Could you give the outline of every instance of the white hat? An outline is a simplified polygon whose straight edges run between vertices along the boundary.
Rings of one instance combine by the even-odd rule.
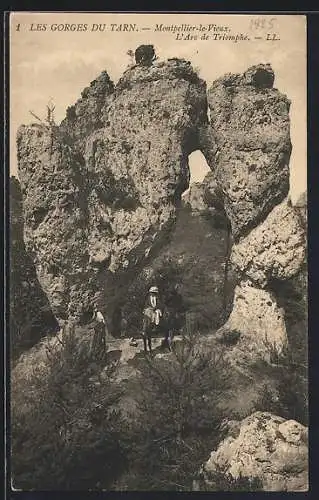
[[[149,289],[149,293],[158,293],[159,291],[158,287],[154,286],[153,286]]]

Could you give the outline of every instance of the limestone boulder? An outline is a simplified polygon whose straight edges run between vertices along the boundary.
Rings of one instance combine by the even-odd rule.
[[[11,354],[15,357],[23,350],[31,347],[45,335],[56,332],[58,326],[53,314],[48,298],[44,292],[38,280],[35,267],[33,262],[26,250],[23,238],[24,223],[23,218],[22,196],[20,184],[17,178],[11,176],[10,181],[9,199],[10,203],[10,277],[10,324]]]
[[[216,334],[217,339],[221,342],[230,346],[229,357],[233,363],[241,366],[248,367],[257,360],[262,359],[268,361],[272,361],[274,356],[280,356],[287,346],[287,336],[284,310],[278,307],[275,297],[269,292],[260,288],[256,288],[251,282],[247,281],[239,284],[235,289],[234,299],[232,312],[224,325],[220,328]]]
[[[256,284],[256,286],[265,287],[269,280],[286,280],[297,274],[303,263],[305,258],[306,248],[306,237],[305,232],[300,222],[300,217],[296,209],[286,199],[283,202],[275,207],[264,221],[250,232],[247,236],[242,238],[238,243],[233,245],[231,255],[231,262],[236,267],[239,272],[244,274]]]
[[[106,71],[103,71],[95,80],[91,81],[90,85],[81,91],[81,97],[77,100],[75,104],[68,107],[66,112],[66,116],[61,122],[60,127],[69,141],[79,152],[83,154],[85,149],[86,138],[94,131],[104,126],[105,122],[105,117],[103,110],[109,103],[112,98],[114,90],[114,85]]]
[[[64,140],[64,136],[57,127],[49,127],[37,125],[19,127],[17,140],[19,176],[22,190],[24,219],[24,239],[27,251],[34,263],[39,281],[49,300],[56,318],[66,319],[80,304],[84,307],[88,306],[88,295],[82,291],[90,287],[90,273],[88,267],[87,236],[88,232],[88,218],[85,206],[86,188],[86,181],[82,166],[73,150]]]
[[[262,489],[266,491],[294,491],[299,492],[308,490],[308,431],[306,427],[294,420],[287,420],[267,412],[255,412],[240,422],[236,428],[236,433],[231,433],[221,442],[216,450],[212,452],[210,457],[203,467],[203,475],[208,486],[213,484],[213,479],[216,472],[229,475],[236,480],[241,476],[253,480],[258,480],[261,484]]]

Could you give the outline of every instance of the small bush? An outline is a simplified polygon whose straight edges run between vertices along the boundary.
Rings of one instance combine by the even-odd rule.
[[[135,425],[132,448],[128,458],[130,467],[117,486],[118,489],[141,490],[158,490],[191,491],[192,481],[203,462],[207,460],[211,451],[219,441],[219,427],[225,415],[219,406],[219,402],[227,386],[229,368],[223,358],[211,352],[202,352],[198,345],[198,336],[189,332],[182,340],[174,344],[173,353],[168,355],[170,359],[146,359],[142,371],[139,405],[139,417]]]
[[[271,365],[273,382],[265,384],[255,406],[255,410],[269,411],[286,419],[293,419],[305,425],[308,425],[308,384],[307,367],[300,363],[295,363],[289,350],[281,358],[277,360],[276,365]]]
[[[111,387],[110,377],[115,368],[111,366],[107,368],[103,380],[100,374],[102,363],[91,358],[88,351],[77,352],[73,328],[64,335],[61,348],[48,351],[49,372],[47,378],[35,372],[29,386],[30,392],[23,395],[24,411],[18,401],[12,400],[12,440],[11,444],[13,487],[30,490],[83,490],[99,488],[108,488],[125,463],[125,455],[120,438],[121,414],[113,408],[121,395]]]
[[[237,478],[235,478],[230,474],[220,471],[216,471],[210,473],[207,478],[209,482],[203,481],[202,480],[200,490],[203,491],[240,491],[244,492],[255,491],[259,491],[263,490],[262,482],[259,478],[255,478],[246,477],[241,475]]]

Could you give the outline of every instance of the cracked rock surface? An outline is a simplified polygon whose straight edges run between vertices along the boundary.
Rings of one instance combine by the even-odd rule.
[[[34,260],[40,282],[48,297],[57,318],[80,317],[90,312],[93,301],[99,300],[101,309],[107,317],[112,317],[112,308],[121,289],[156,246],[175,221],[175,208],[189,182],[188,155],[198,147],[197,129],[207,124],[206,83],[200,79],[188,61],[173,59],[147,67],[134,66],[127,70],[114,89],[105,72],[84,92],[60,127],[40,125],[21,126],[18,132],[18,165],[23,195],[26,245]],[[89,114],[96,125],[87,122]]]
[[[239,422],[236,428],[236,433],[232,432],[219,445],[216,451],[212,452],[210,457],[203,468],[204,476],[209,485],[209,477],[218,470],[230,474],[233,478],[237,478],[241,475],[252,479],[256,478],[261,481],[262,489],[266,491],[308,491],[308,432],[306,427],[293,420],[287,420],[267,412],[256,412]]]
[[[225,210],[230,220],[234,238],[237,239],[263,220],[276,204],[281,202],[288,195],[289,185],[289,162],[291,149],[289,112],[290,100],[273,87],[274,75],[270,66],[261,64],[250,68],[243,74],[227,74],[215,81],[208,91],[208,102],[210,111],[212,135],[217,148],[214,165],[209,165],[214,169],[217,181],[224,194]]]

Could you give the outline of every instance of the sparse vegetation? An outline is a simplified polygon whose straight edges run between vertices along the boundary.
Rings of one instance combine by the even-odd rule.
[[[269,411],[286,419],[293,419],[305,425],[308,425],[308,387],[307,366],[295,363],[291,352],[287,350],[286,353],[277,359],[276,363],[271,366],[272,377],[275,381],[272,383],[265,384],[255,407],[256,410]],[[269,372],[269,368],[266,370]]]
[[[18,395],[12,399],[12,408],[11,443],[13,484],[15,488],[45,490],[83,490],[99,488],[108,488],[125,462],[125,455],[118,436],[121,425],[121,416],[113,407],[120,395],[110,383],[110,377],[115,368],[113,365],[105,368],[101,377],[102,362],[91,357],[89,350],[79,352],[76,347],[76,340],[72,326],[63,336],[61,349],[55,349],[47,352],[49,373],[46,377],[36,367],[31,381],[27,381],[25,389],[20,386]]]
[[[263,490],[262,485],[262,481],[257,478],[251,478],[240,475],[238,478],[234,478],[231,474],[228,474],[222,471],[216,471],[210,473],[207,478],[209,483],[204,482],[200,482],[200,491],[237,491],[246,492],[259,491]]]
[[[219,409],[219,402],[226,387],[228,365],[222,357],[208,351],[202,352],[198,345],[198,334],[189,333],[183,337],[183,341],[177,342],[169,357],[141,360],[141,386],[136,394],[138,405],[136,417],[131,421],[126,421],[117,406],[122,393],[111,381],[117,365],[110,365],[103,369],[106,361],[91,356],[90,351],[77,349],[77,342],[72,326],[65,331],[60,349],[47,351],[49,370],[47,377],[37,368],[25,392],[21,386],[17,396],[12,400],[12,461],[13,483],[16,488],[50,490],[125,489],[190,491],[193,478],[219,439],[219,427],[225,413]]]
[[[142,369],[142,382],[139,401],[139,416],[134,430],[135,434],[132,439],[134,443],[129,454],[129,469],[121,478],[117,485],[117,489],[126,489],[188,491],[192,490],[192,482],[202,463],[208,458],[211,451],[217,444],[219,437],[219,428],[224,415],[218,404],[227,386],[229,366],[222,357],[208,350],[204,352],[198,346],[198,334],[188,332],[181,341],[175,343],[172,354],[160,359],[146,360]]]

